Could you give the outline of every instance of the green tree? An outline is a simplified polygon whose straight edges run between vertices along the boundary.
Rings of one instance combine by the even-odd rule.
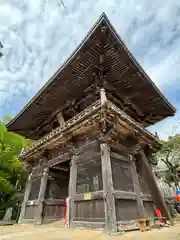
[[[161,141],[161,145],[162,143],[160,150],[153,156],[154,160],[155,163],[155,160],[158,164],[160,161],[163,162],[166,166],[168,171],[166,173],[164,177],[167,183],[168,182],[169,183],[174,182],[176,187],[179,188],[179,184],[180,176],[179,174],[180,170],[180,134],[175,134],[177,135],[171,136],[169,137],[167,141]]]
[[[22,196],[21,192],[22,192],[27,175],[25,168],[23,165],[23,163],[19,160],[19,156],[21,152],[23,147],[28,146],[26,145],[30,142],[23,137],[15,133],[11,132],[8,131],[3,121],[0,121],[0,210],[5,209],[8,207],[16,205],[18,201],[21,201]]]

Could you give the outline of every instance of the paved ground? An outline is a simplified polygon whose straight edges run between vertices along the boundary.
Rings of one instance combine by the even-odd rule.
[[[169,228],[165,228],[158,230],[152,230],[148,232],[144,233],[140,233],[139,231],[135,231],[119,235],[120,236],[109,236],[101,232],[84,230],[67,230],[63,228],[58,228],[58,224],[52,225],[46,225],[38,227],[34,227],[26,225],[3,226],[0,226],[0,240],[33,240],[69,240],[73,239],[84,240],[119,240],[117,239],[126,240],[162,240],[180,240],[180,222],[174,226]]]

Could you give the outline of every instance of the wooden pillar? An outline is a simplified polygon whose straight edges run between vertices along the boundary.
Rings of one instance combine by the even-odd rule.
[[[100,95],[101,105],[104,106],[107,102],[107,98],[106,93],[104,88],[101,88],[100,91]]]
[[[138,217],[140,218],[144,218],[145,216],[145,211],[143,201],[141,196],[141,192],[138,176],[136,169],[135,160],[133,156],[131,155],[130,154],[131,166],[131,170],[133,182],[134,190],[136,194],[137,207],[138,211]]]
[[[26,205],[28,201],[29,195],[31,190],[32,182],[32,173],[31,173],[28,178],[26,185],[24,196],[24,198],[23,202],[21,206],[21,210],[19,218],[18,223],[22,223],[24,218],[26,207]]]
[[[167,206],[165,202],[165,200],[159,188],[154,174],[143,150],[142,149],[139,153],[139,155],[141,159],[141,163],[143,164],[148,182],[149,185],[151,190],[152,196],[154,200],[157,205],[157,206],[167,218],[171,223],[172,225],[173,223],[173,221],[169,212]]]
[[[113,190],[112,170],[111,169],[110,150],[109,145],[108,147],[107,143],[101,143],[101,157],[102,171],[103,187],[105,199],[104,203],[105,205],[105,220],[106,230],[110,233],[116,233],[117,231],[116,213],[115,204],[115,200]]]
[[[43,174],[41,178],[41,181],[39,193],[37,202],[37,206],[35,210],[35,224],[38,225],[42,223],[42,217],[44,202],[45,195],[46,191],[48,176],[49,168],[44,168]]]
[[[61,112],[57,114],[57,120],[60,126],[63,127],[65,123],[65,122],[62,112]]]
[[[77,167],[76,160],[77,156],[75,155],[74,155],[71,160],[70,171],[69,188],[70,207],[70,211],[69,222],[70,227],[73,227],[73,221],[75,217],[75,208],[74,197],[76,193],[76,188],[77,172]]]

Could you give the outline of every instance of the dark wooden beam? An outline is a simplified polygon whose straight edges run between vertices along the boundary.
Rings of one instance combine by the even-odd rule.
[[[103,187],[105,199],[105,203],[104,201],[105,207],[105,218],[106,230],[111,233],[113,233],[117,232],[116,220],[116,216],[115,201],[113,191],[113,184],[112,175],[110,155],[110,150],[109,146],[105,143],[101,143],[101,159],[102,169]]]
[[[65,122],[63,115],[63,114],[64,113],[60,112],[56,115],[57,119],[57,120],[60,126],[63,127]]]
[[[139,155],[138,155],[144,168],[146,175],[146,179],[150,188],[153,198],[157,206],[162,212],[162,213],[173,225],[173,221],[171,216],[168,210],[167,206],[165,202],[165,200],[159,188],[153,172],[146,156],[143,149],[139,151]]]
[[[31,190],[32,182],[32,174],[30,174],[27,181],[24,195],[24,199],[21,206],[21,210],[19,218],[18,223],[23,223],[25,213],[26,207],[26,205],[28,201],[29,195]]]
[[[30,132],[30,136],[37,135],[35,134],[40,134],[47,125],[49,125],[52,120],[57,114],[59,111],[59,109],[57,109],[57,110],[50,114],[50,116],[44,121],[33,130]]]
[[[76,157],[78,156],[74,155],[71,160],[70,171],[69,186],[69,190],[70,206],[70,212],[71,212],[69,221],[70,227],[73,227],[73,221],[75,217],[75,205],[74,201],[75,201],[74,197],[76,193],[76,184],[77,176],[77,172]]]
[[[131,171],[133,182],[134,189],[136,196],[137,205],[138,213],[138,217],[140,218],[144,218],[145,216],[145,211],[142,198],[141,197],[141,191],[138,177],[136,169],[136,166],[134,160],[135,160],[133,156],[131,155],[130,154],[131,166]]]
[[[152,198],[150,194],[146,194],[142,193],[142,200],[145,201],[149,202],[153,202]]]
[[[123,153],[124,155],[122,156],[128,156],[128,154],[130,151],[127,147],[112,140],[109,142],[109,145],[111,149],[112,153],[113,151],[122,155]]]
[[[56,172],[54,172],[53,173],[53,169],[54,168],[50,169],[48,177],[50,178],[48,179],[53,178],[51,179],[56,178],[68,179],[69,177],[69,172],[61,171],[59,171],[55,169],[54,170],[56,170]]]
[[[90,195],[89,199],[87,201],[90,200],[99,200],[104,198],[104,192],[102,191],[95,191],[97,192],[93,192],[89,193]],[[86,201],[86,200],[85,198],[86,192],[85,194],[81,193],[82,194],[75,194],[74,199],[74,201]]]
[[[42,215],[44,204],[45,194],[47,185],[48,175],[49,169],[47,168],[45,168],[43,172],[43,175],[41,179],[41,183],[39,193],[37,202],[37,206],[35,210],[35,224],[38,225],[42,223]]]
[[[129,163],[131,161],[126,157],[122,156],[122,154],[119,154],[111,151],[110,155],[112,156],[110,157],[117,159],[121,161],[124,161]]]
[[[94,152],[91,151],[84,153],[81,155],[77,155],[76,161],[76,165],[77,164],[88,161],[96,159],[100,159],[101,154],[99,153],[101,152]]]
[[[80,147],[75,149],[77,155],[81,154],[82,153],[86,152],[90,150],[91,152],[92,147],[99,144],[98,140],[93,140],[95,141],[88,142],[88,143],[81,146]]]
[[[62,171],[69,172],[69,167],[67,165],[67,167],[59,165],[60,166],[54,166],[53,169],[62,170]]]
[[[45,199],[44,202],[44,204],[49,205],[60,205],[64,206],[65,202],[65,199]]]
[[[48,166],[51,167],[55,166],[63,162],[65,162],[71,159],[71,154],[69,153],[65,153],[63,154],[58,156],[48,161]]]
[[[106,92],[104,88],[101,88],[100,91],[100,96],[101,106],[104,107],[107,103],[107,99]]]
[[[112,83],[106,82],[105,87],[105,89],[106,87],[108,91],[111,92],[111,97],[113,92],[118,96],[121,103],[122,106],[123,104],[123,108],[127,107],[133,109],[139,117],[140,116],[144,116],[144,114],[139,108],[139,107],[132,103],[129,98],[121,93]]]
[[[118,106],[120,109],[125,110],[125,106],[124,106],[123,102],[113,96],[111,92],[110,94],[108,91],[107,96],[108,100],[109,100]]]
[[[136,200],[136,193],[134,192],[129,192],[116,190],[114,192],[116,200],[117,199],[125,199]]]

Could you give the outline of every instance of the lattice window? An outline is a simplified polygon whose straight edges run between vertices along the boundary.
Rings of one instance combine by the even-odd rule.
[[[103,189],[102,184],[102,173],[101,162],[100,157],[96,160],[92,160],[88,161],[78,164],[77,173],[77,179],[76,192],[79,193],[93,192],[96,191],[101,190]]]
[[[68,181],[69,183],[68,179],[56,178],[52,179],[48,179],[48,181],[46,191],[46,199],[62,199],[67,197],[68,195]]]
[[[145,178],[139,175],[138,176],[140,188],[142,193],[150,194],[149,188],[147,183],[145,179],[143,179]]]
[[[31,191],[30,192],[28,200],[33,200],[38,199],[39,192],[40,188],[41,181],[41,177],[36,178],[32,179]]]
[[[111,157],[112,175],[113,182],[113,186],[115,190],[128,191],[134,191],[132,176],[130,166],[131,165],[127,162]]]

